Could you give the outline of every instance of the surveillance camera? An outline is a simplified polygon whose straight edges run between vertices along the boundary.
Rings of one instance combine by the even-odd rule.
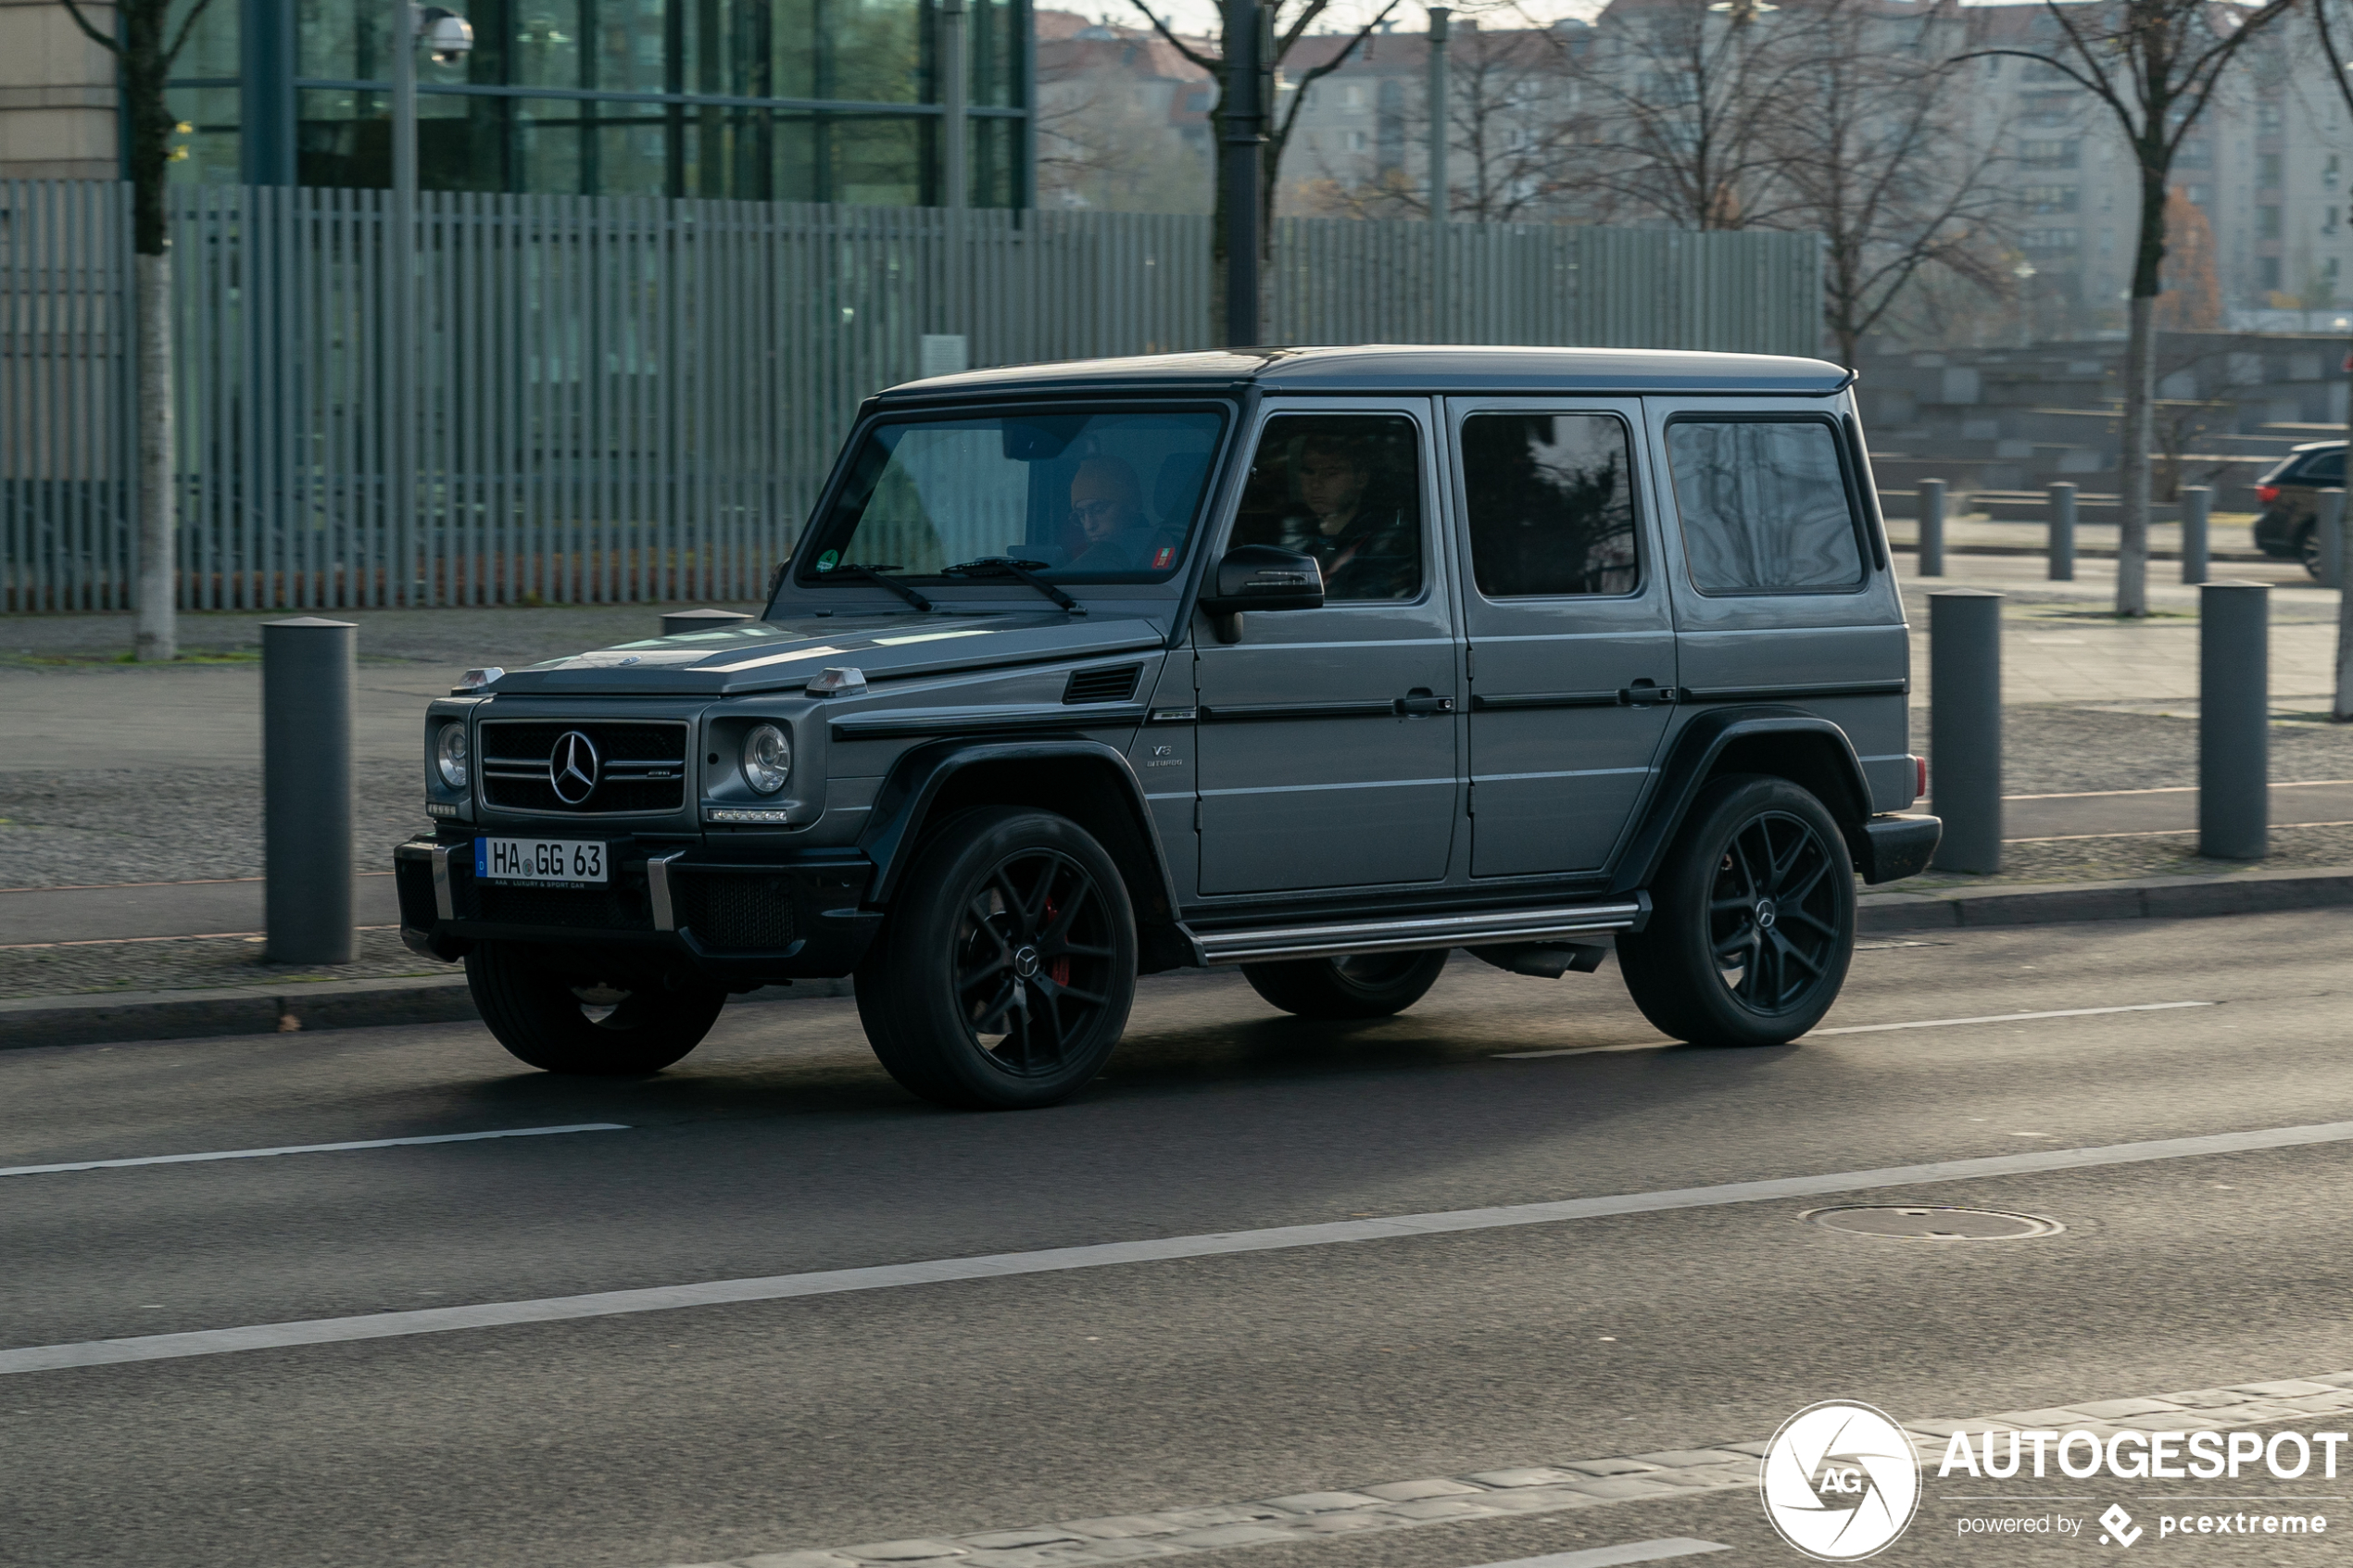
[[[473,49],[474,38],[471,24],[462,17],[441,6],[428,6],[420,13],[419,37],[434,61],[446,64],[458,61]]]

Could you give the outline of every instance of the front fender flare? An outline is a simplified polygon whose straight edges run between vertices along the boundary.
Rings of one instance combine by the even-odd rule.
[[[1125,754],[1101,742],[1069,736],[1020,740],[941,739],[912,747],[898,759],[881,788],[858,845],[875,863],[866,900],[875,906],[888,902],[911,857],[922,824],[944,787],[959,773],[977,765],[1079,759],[1108,766],[1118,784],[1119,796],[1146,852],[1166,917],[1173,920],[1176,905],[1176,890],[1158,835],[1152,829],[1141,787]]]
[[[1720,757],[1737,742],[1782,735],[1829,748],[1835,756],[1834,771],[1843,782],[1848,798],[1823,801],[1843,826],[1858,825],[1869,818],[1871,796],[1860,762],[1845,732],[1832,721],[1801,709],[1777,705],[1747,705],[1705,712],[1689,721],[1677,736],[1642,820],[1619,858],[1610,884],[1611,892],[1629,892],[1649,886],[1691,808]]]

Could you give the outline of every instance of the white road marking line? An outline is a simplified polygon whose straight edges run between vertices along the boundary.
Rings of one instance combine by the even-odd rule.
[[[1514,1560],[1483,1568],[1605,1568],[1730,1549],[1730,1546],[1686,1537],[1671,1537]]]
[[[2196,794],[2197,786],[2168,786],[2131,790],[2017,795],[2001,797],[2006,801],[2063,799],[2084,799],[2163,794]],[[2268,786],[2271,791],[2310,787],[2331,787],[2353,784],[2353,779],[2315,781],[2274,782]]]
[[[1791,1198],[1906,1185],[2212,1156],[2353,1141],[2353,1121],[1957,1160],[1916,1165],[1555,1201],[1119,1242],[455,1307],[424,1309],[0,1350],[0,1374],[197,1356],[749,1302],[1504,1228]]]
[[[1805,1038],[1926,1028],[2200,1008],[2220,1005],[2209,1001],[2179,1001],[2171,1002],[2021,1012],[2007,1014],[1830,1028],[1811,1031]]]
[[[2206,1001],[2173,1002],[2042,1011],[1817,1029],[1802,1038],[1938,1027],[2205,1007],[2220,1005]],[[1530,1051],[1495,1053],[1493,1060],[1532,1060],[1617,1051],[1668,1048],[1676,1042],[1664,1040],[1611,1046],[1552,1048]]]
[[[629,1129],[626,1123],[588,1123],[333,1143],[43,1164],[0,1169],[0,1178],[107,1169],[251,1159],[571,1134]]]

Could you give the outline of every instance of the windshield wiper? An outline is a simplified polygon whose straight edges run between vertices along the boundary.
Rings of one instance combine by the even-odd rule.
[[[903,599],[918,610],[929,611],[935,608],[932,601],[911,587],[886,574],[900,569],[896,564],[871,565],[859,563],[840,562],[821,574],[826,578],[849,573],[882,586]]]
[[[1064,610],[1076,614],[1086,614],[1085,608],[1056,585],[1034,575],[1035,571],[1047,569],[1047,562],[1002,558],[982,558],[943,569],[941,576],[1009,577],[1019,581],[1041,593]]]

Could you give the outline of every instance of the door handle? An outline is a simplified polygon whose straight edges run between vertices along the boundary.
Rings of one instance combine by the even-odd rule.
[[[1617,691],[1617,698],[1620,706],[1643,707],[1676,703],[1679,695],[1673,686],[1659,686],[1645,677]]]
[[[1428,688],[1416,688],[1406,696],[1397,700],[1396,710],[1400,716],[1425,716],[1454,712],[1454,699],[1451,696],[1433,696]]]

